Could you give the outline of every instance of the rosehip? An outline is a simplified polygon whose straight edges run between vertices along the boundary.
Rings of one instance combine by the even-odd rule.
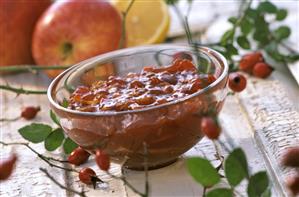
[[[101,150],[97,150],[96,153],[96,157],[95,157],[97,165],[98,165],[100,169],[104,171],[108,171],[108,170],[110,167],[110,159],[109,155],[108,155],[104,152]]]
[[[203,117],[201,121],[201,126],[200,124],[201,130],[208,138],[213,140],[218,139],[219,135],[220,135],[221,129],[216,121],[211,117]]]
[[[17,160],[17,156],[18,155],[14,154],[11,156],[6,160],[1,162],[0,165],[0,181],[3,180],[5,180],[9,178],[13,171],[15,164]]]
[[[293,194],[295,197],[298,193],[299,195],[299,175],[296,175],[298,176],[288,178],[287,183],[287,185],[290,190]]]
[[[286,166],[293,167],[299,167],[299,147],[291,147],[293,148],[289,148],[285,153],[282,160],[282,164]]]
[[[82,148],[81,147],[77,147],[76,149],[72,151],[68,158],[68,162],[77,166],[82,164],[86,162],[88,159],[90,155],[89,153]]]
[[[182,59],[180,60],[186,59],[192,61],[193,59],[191,55],[185,52],[177,52],[179,53],[175,53],[173,56],[173,60]]]
[[[245,72],[250,73],[252,72],[254,65],[260,62],[263,62],[264,60],[261,52],[252,52],[254,53],[246,54],[245,57],[244,55],[240,61],[239,65],[239,69]]]
[[[96,173],[90,168],[85,168],[81,169],[79,173],[79,177],[80,181],[86,184],[93,184],[94,181],[95,181],[96,177]],[[94,176],[94,180],[93,179]]]
[[[27,120],[31,120],[31,119],[35,118],[36,114],[40,111],[40,107],[28,106],[29,107],[25,107],[22,111],[21,113],[21,117],[22,117]]]
[[[254,76],[261,78],[266,78],[272,73],[273,69],[272,67],[265,63],[258,63],[254,65],[253,70],[252,72]]]
[[[239,92],[243,91],[246,87],[247,82],[246,78],[241,74],[236,72],[234,73],[229,74],[229,79],[228,84],[231,90],[235,92]]]

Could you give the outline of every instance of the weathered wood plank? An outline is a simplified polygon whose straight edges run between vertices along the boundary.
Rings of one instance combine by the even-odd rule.
[[[254,78],[250,78],[248,87],[244,93],[245,94],[240,95],[240,100],[245,110],[248,114],[248,118],[254,130],[254,138],[259,149],[262,153],[272,176],[278,189],[286,196],[288,195],[284,185],[284,181],[287,176],[293,172],[289,169],[284,168],[279,164],[283,153],[288,147],[299,145],[299,113],[297,112],[278,81],[273,81],[259,80]]]

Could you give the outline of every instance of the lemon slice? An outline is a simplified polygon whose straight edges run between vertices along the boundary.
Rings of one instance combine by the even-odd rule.
[[[162,0],[135,0],[135,1],[130,10],[127,16],[126,21],[127,47],[134,46],[150,44],[160,43],[164,41],[167,35],[169,28],[170,23],[170,19],[167,4]],[[115,6],[119,11],[124,12],[128,7],[131,1],[132,0],[115,0],[112,1]]]

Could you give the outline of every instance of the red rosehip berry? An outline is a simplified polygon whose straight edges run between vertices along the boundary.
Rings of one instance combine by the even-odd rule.
[[[79,178],[81,182],[87,184],[87,185],[92,184],[93,184],[93,183],[96,179],[96,175],[95,171],[90,168],[84,168],[80,170],[79,174]]]
[[[254,65],[253,70],[252,72],[254,76],[261,78],[266,78],[271,74],[274,69],[270,66],[268,64],[264,63],[260,62],[262,63],[258,63]]]
[[[181,60],[186,59],[192,61],[193,59],[191,55],[185,52],[178,52],[177,54],[176,52],[173,56],[173,60],[179,60],[177,59]]]
[[[287,186],[293,194],[295,197],[298,193],[299,195],[299,175],[297,174],[296,176],[288,178],[287,181],[286,186],[287,184]]]
[[[21,117],[27,120],[31,120],[31,119],[35,118],[36,114],[40,111],[40,107],[29,106],[24,108],[23,109],[21,113]]]
[[[283,156],[282,163],[283,165],[291,167],[299,167],[299,146],[297,147],[288,148]]]
[[[95,157],[97,165],[98,165],[100,169],[104,171],[108,171],[110,167],[110,159],[109,154],[108,156],[105,152],[101,150],[97,150],[96,153],[96,157]]]
[[[254,53],[250,53],[243,56],[239,63],[239,69],[245,72],[250,73],[252,72],[254,65],[260,62],[263,62],[264,60],[261,52],[252,52]]]
[[[211,117],[203,117],[201,121],[201,126],[200,124],[201,130],[208,138],[213,140],[218,139],[219,135],[220,135],[221,129],[218,124],[216,120]]]
[[[86,162],[88,159],[90,155],[89,153],[82,148],[81,147],[77,147],[76,149],[72,151],[68,158],[68,162],[77,166],[82,164]]]
[[[0,181],[8,179],[12,173],[14,169],[16,161],[17,161],[17,156],[18,155],[14,154],[10,156],[7,160],[3,161],[0,162]]]
[[[236,72],[234,73],[230,73],[229,75],[229,79],[228,84],[231,90],[235,92],[240,92],[244,90],[246,88],[247,82],[246,78],[241,74]]]

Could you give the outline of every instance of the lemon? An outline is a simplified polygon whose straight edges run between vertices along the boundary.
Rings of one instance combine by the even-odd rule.
[[[135,0],[128,14],[126,19],[126,23],[127,47],[151,44],[160,43],[164,41],[167,35],[169,28],[170,22],[170,18],[167,5],[163,0]],[[128,7],[131,1],[132,0],[114,0],[112,1],[115,6],[120,12],[124,12]]]

